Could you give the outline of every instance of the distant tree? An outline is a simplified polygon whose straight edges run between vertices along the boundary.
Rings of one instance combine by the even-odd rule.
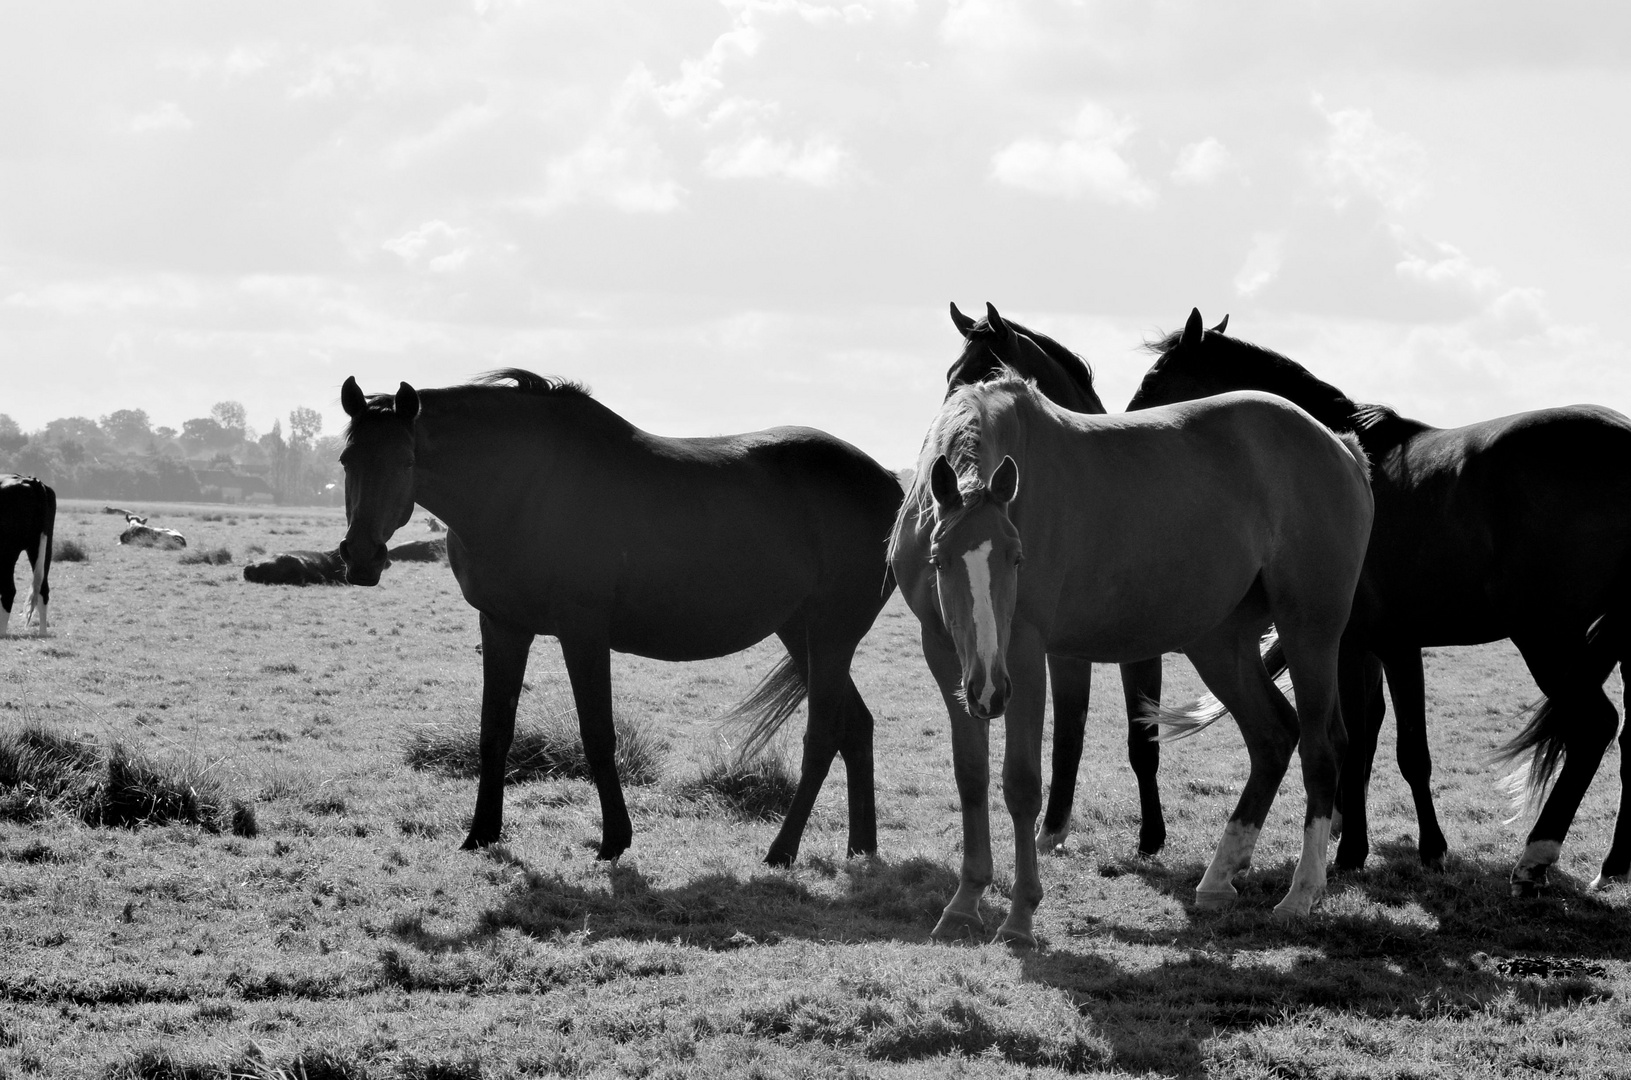
[[[230,449],[237,441],[237,433],[229,431],[212,418],[195,418],[184,421],[180,441],[190,456],[200,456]]]
[[[244,405],[235,401],[223,401],[215,404],[211,410],[211,416],[222,427],[226,429],[235,429],[241,432],[246,428],[246,411]]]
[[[84,462],[87,456],[86,447],[76,439],[63,439],[57,445],[57,449],[63,462],[69,466],[75,466]]]
[[[19,426],[9,415],[0,414],[0,453],[13,454],[22,448],[28,441],[28,436],[22,432]]]
[[[297,444],[309,449],[321,431],[322,425],[322,414],[317,410],[302,406],[290,411],[290,431],[289,440],[291,444]]]
[[[178,434],[177,430],[171,427],[165,426],[161,426],[153,430],[153,434],[160,440],[169,440],[177,438]]]
[[[122,409],[100,418],[99,425],[104,434],[110,439],[116,448],[123,449],[144,447],[153,435],[148,414],[140,409]]]
[[[85,417],[68,417],[49,421],[44,430],[44,437],[47,442],[58,443],[68,440],[74,440],[84,446],[98,445],[105,442],[105,435],[96,421]]]

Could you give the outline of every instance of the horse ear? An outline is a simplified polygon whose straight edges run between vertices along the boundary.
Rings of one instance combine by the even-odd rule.
[[[1193,310],[1186,323],[1179,342],[1179,347],[1191,347],[1197,345],[1201,342],[1204,329],[1201,316],[1197,308]]]
[[[1009,328],[995,307],[988,300],[987,305],[987,321],[992,330],[1000,334],[1006,334]]]
[[[930,487],[937,504],[942,510],[949,511],[958,509],[964,504],[955,471],[944,454],[937,457],[930,470]]]
[[[1218,334],[1225,334],[1230,315],[1226,314],[1217,325],[1212,328],[1210,332]]]
[[[1012,456],[1005,456],[1002,462],[993,473],[988,486],[991,496],[1000,503],[1006,504],[1012,501],[1017,494],[1019,477],[1017,465]]]
[[[411,423],[417,416],[420,410],[420,400],[416,390],[405,382],[402,382],[394,399],[395,411],[400,418]]]
[[[955,327],[962,336],[968,337],[975,324],[975,320],[961,312],[953,300],[950,304],[950,316]]]
[[[353,418],[359,418],[367,412],[367,401],[354,376],[349,376],[342,385],[341,400],[344,411]]]

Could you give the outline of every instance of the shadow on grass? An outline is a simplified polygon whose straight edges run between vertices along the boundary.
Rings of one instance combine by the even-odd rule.
[[[1077,953],[1065,945],[1024,958],[1024,977],[1067,993],[1115,1048],[1115,1068],[1198,1075],[1206,1070],[1201,1041],[1220,1031],[1282,1025],[1291,1017],[1320,1010],[1375,1019],[1456,1020],[1505,1009],[1541,1012],[1614,996],[1601,961],[1631,960],[1631,914],[1555,873],[1551,892],[1533,901],[1508,899],[1505,865],[1452,856],[1441,873],[1422,869],[1413,842],[1384,845],[1372,855],[1371,869],[1331,879],[1328,898],[1310,919],[1286,926],[1273,919],[1273,908],[1290,885],[1291,866],[1252,872],[1238,881],[1240,900],[1221,914],[1193,910],[1193,890],[1204,869],[1200,863],[1172,866],[1131,858],[1106,861],[1099,869],[1106,876],[1134,875],[1183,906],[1183,927],[1130,925],[1109,917],[1091,921],[1095,938],[1187,952],[1147,970],[1131,971],[1104,956],[1104,949]]]
[[[893,863],[876,858],[809,864],[834,880],[837,888],[820,892],[788,873],[768,869],[745,880],[727,874],[705,874],[673,888],[655,888],[637,868],[617,865],[610,870],[610,890],[584,887],[556,875],[533,871],[506,853],[495,854],[522,871],[505,904],[486,911],[469,933],[438,937],[409,926],[398,934],[415,947],[431,952],[465,948],[508,928],[540,939],[587,933],[590,937],[663,942],[717,950],[797,938],[827,942],[879,940],[922,942],[956,884],[956,873],[931,859],[915,858]]]

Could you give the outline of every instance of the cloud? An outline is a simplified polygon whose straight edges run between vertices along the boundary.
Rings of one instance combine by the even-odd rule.
[[[1171,177],[1177,182],[1198,185],[1206,185],[1214,182],[1227,172],[1239,170],[1239,165],[1228,149],[1215,137],[1209,136],[1199,142],[1185,146],[1179,154]]]
[[[850,155],[833,140],[819,137],[808,139],[798,148],[789,140],[775,140],[763,135],[754,135],[731,147],[721,147],[710,151],[703,163],[704,172],[716,178],[731,179],[780,177],[818,187],[832,187],[845,181],[854,171]]]
[[[175,102],[165,102],[151,110],[135,115],[129,123],[129,129],[134,133],[171,130],[182,131],[191,129],[195,124]]]
[[[1314,158],[1315,175],[1335,192],[1331,201],[1340,208],[1356,189],[1372,197],[1395,213],[1418,205],[1426,191],[1427,157],[1424,149],[1410,137],[1380,129],[1369,109],[1326,110],[1322,96],[1314,95],[1313,106],[1325,117],[1330,129],[1324,144]]]
[[[1040,194],[1069,197],[1091,195],[1108,202],[1142,206],[1155,202],[1157,193],[1137,177],[1134,167],[1122,155],[1120,150],[1137,128],[1130,120],[1116,118],[1106,107],[1088,101],[1066,127],[1066,138],[1056,141],[1033,138],[1020,139],[999,150],[992,158],[992,176],[1001,183]]]
[[[1233,282],[1237,293],[1242,296],[1250,296],[1274,279],[1281,269],[1285,237],[1284,233],[1255,233],[1252,238],[1252,245]]]
[[[459,239],[469,234],[469,229],[452,227],[440,219],[426,222],[400,236],[382,243],[381,247],[397,255],[408,265],[415,265],[432,250],[440,251],[426,260],[426,268],[433,272],[448,272],[461,268],[467,261],[474,250],[468,245],[458,245]]]

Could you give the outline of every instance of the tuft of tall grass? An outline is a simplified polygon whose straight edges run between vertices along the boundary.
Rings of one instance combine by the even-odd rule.
[[[74,539],[53,540],[52,551],[52,562],[89,562],[89,554],[82,541]]]
[[[546,713],[537,723],[518,723],[507,760],[506,782],[514,784],[543,779],[592,779],[573,710]],[[409,767],[459,778],[475,778],[480,772],[480,727],[449,730],[436,725],[412,730],[405,739],[404,758]],[[620,779],[626,784],[649,785],[658,781],[666,745],[641,724],[619,717],[613,722],[617,740],[615,759]]]
[[[182,820],[215,832],[226,830],[247,838],[259,833],[254,810],[247,802],[230,797],[206,767],[192,759],[164,760],[149,758],[116,741],[104,750],[95,744],[35,723],[0,734],[0,820],[34,822],[57,810],[74,814],[90,824],[128,827]]]
[[[716,801],[742,817],[763,820],[779,820],[787,814],[797,787],[798,777],[784,757],[776,753],[764,752],[747,759],[729,753],[718,752],[704,764],[699,776],[680,785],[677,793],[683,798],[700,801]]]
[[[233,563],[233,557],[230,549],[224,546],[220,546],[213,549],[195,549],[184,552],[179,558],[179,563],[186,565],[206,564],[211,565],[225,565]]]

